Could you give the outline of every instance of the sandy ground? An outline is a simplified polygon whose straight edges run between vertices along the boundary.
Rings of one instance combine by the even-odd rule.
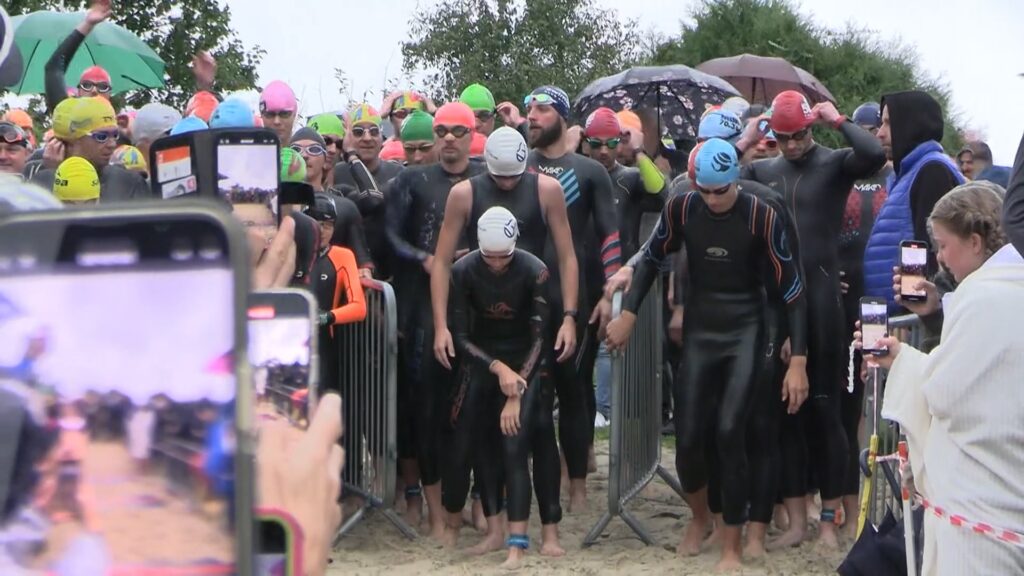
[[[590,511],[582,514],[566,514],[560,527],[562,544],[567,551],[565,558],[551,559],[536,554],[540,544],[540,528],[535,506],[531,518],[530,528],[531,546],[521,574],[587,575],[610,574],[667,574],[680,575],[713,573],[719,553],[709,550],[696,558],[678,559],[673,550],[691,513],[679,497],[660,480],[655,480],[627,507],[650,532],[659,545],[646,547],[620,518],[613,520],[596,544],[586,549],[581,548],[582,541],[606,508],[608,442],[597,443],[598,472],[589,476]],[[373,514],[363,521],[341,541],[332,558],[328,574],[405,576],[446,574],[484,575],[509,573],[499,567],[507,554],[503,551],[480,557],[468,558],[461,552],[450,553],[435,546],[425,539],[409,542],[381,515]],[[834,574],[849,546],[838,552],[819,551],[813,543],[806,543],[799,548],[771,553],[766,560],[757,564],[749,563],[741,573],[752,575],[805,575]],[[463,531],[459,548],[463,549],[476,543],[481,536],[467,526]],[[671,463],[675,460],[671,449],[663,449],[662,463]],[[568,502],[563,492],[563,509]]]

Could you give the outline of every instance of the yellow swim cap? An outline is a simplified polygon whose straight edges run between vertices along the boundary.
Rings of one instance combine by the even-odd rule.
[[[111,165],[122,165],[126,170],[144,172],[148,171],[146,160],[143,156],[140,150],[133,146],[127,145],[123,145],[116,149],[111,157],[110,162]]]
[[[104,98],[98,96],[85,98],[67,98],[56,106],[53,116],[53,129],[56,137],[65,141],[72,141],[88,135],[95,131],[103,129],[117,129],[115,111],[109,102]]]
[[[90,162],[80,157],[72,157],[63,161],[57,169],[54,181],[53,193],[60,201],[78,201],[97,200],[100,195],[100,185],[97,171]]]

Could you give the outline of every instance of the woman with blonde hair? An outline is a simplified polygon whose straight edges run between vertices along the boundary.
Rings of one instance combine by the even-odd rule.
[[[868,362],[890,369],[881,416],[899,423],[907,437],[917,491],[932,504],[972,522],[980,522],[1020,534],[1024,533],[1024,484],[1018,481],[1024,460],[1024,333],[1024,260],[1008,241],[1001,225],[1002,199],[998,186],[972,182],[954,188],[935,205],[929,221],[939,260],[959,284],[956,291],[943,296],[941,306],[945,316],[940,345],[927,355],[888,336],[872,347],[887,347],[887,355],[869,357]],[[1024,574],[1024,549],[949,523],[929,512],[925,516],[924,574]],[[925,305],[938,307],[938,297],[932,285]],[[899,293],[899,276],[895,277],[894,288]],[[861,332],[853,336],[861,348]]]

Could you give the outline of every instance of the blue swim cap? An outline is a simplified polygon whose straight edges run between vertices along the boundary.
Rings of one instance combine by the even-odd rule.
[[[712,190],[721,188],[733,183],[740,177],[740,166],[735,147],[724,140],[717,138],[713,138],[703,143],[695,159],[695,180],[697,185],[703,188]]]
[[[236,98],[229,98],[220,103],[216,108],[213,113],[210,120],[209,127],[214,129],[221,128],[250,128],[255,126],[254,114],[249,105],[240,99]]]
[[[862,126],[876,127],[881,127],[881,112],[879,104],[874,102],[868,102],[861,105],[855,110],[851,119],[853,123]]]
[[[740,136],[743,130],[743,126],[738,116],[730,111],[720,109],[707,113],[701,121],[698,130],[698,139],[703,140],[714,138],[718,138],[732,142]]]
[[[170,131],[170,135],[173,136],[185,133],[199,131],[208,129],[208,125],[201,119],[196,116],[189,116],[184,118],[175,124]]]

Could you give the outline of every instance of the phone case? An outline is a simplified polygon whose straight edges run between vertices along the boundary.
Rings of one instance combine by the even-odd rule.
[[[310,392],[308,396],[308,407],[311,414],[318,401],[319,395],[319,359],[318,339],[315,329],[317,305],[312,295],[306,290],[291,288],[281,288],[255,291],[250,294],[250,299],[266,294],[270,295],[281,294],[302,298],[308,304],[310,327]]]

